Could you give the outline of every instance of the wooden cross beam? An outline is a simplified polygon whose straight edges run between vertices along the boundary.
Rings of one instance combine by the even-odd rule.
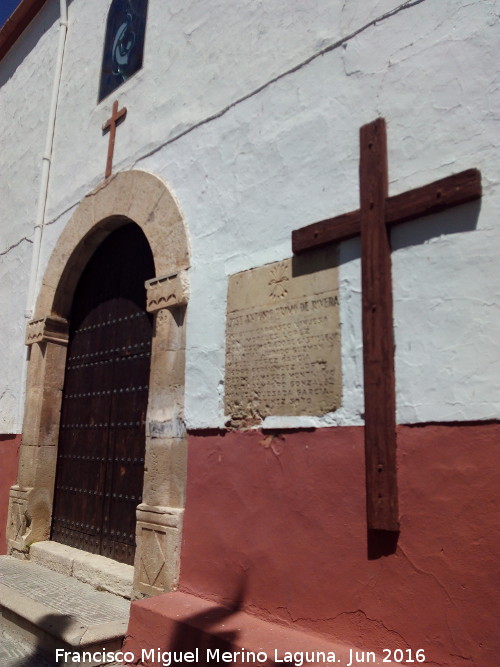
[[[393,197],[388,196],[387,142],[385,120],[380,118],[360,128],[360,209],[309,225],[292,233],[292,249],[297,254],[315,248],[361,235],[363,357],[364,369],[366,493],[367,499],[367,525],[370,530],[399,531],[396,455],[396,411],[394,365],[394,344],[392,302],[391,254],[389,234],[391,226],[419,218],[479,199],[481,195],[481,176],[478,170],[470,169]]]
[[[109,130],[110,135],[109,138],[105,178],[107,179],[111,175],[116,133],[116,128],[118,124],[124,120],[127,113],[127,108],[124,107],[118,111],[118,100],[115,100],[113,104],[111,117],[105,122],[102,128],[104,134]]]

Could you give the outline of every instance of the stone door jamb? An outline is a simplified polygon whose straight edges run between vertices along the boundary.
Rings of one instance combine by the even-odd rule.
[[[176,588],[179,576],[181,535],[185,493],[187,449],[184,421],[185,317],[188,295],[189,252],[187,234],[179,208],[167,187],[159,178],[146,172],[134,170],[117,174],[102,184],[82,200],[59,237],[48,264],[37,301],[34,319],[28,324],[26,338],[29,354],[23,434],[17,483],[10,491],[8,531],[9,552],[25,557],[32,543],[49,539],[52,513],[60,416],[68,337],[68,317],[77,283],[88,260],[107,235],[125,223],[134,222],[141,228],[149,242],[154,260],[156,277],[146,283],[148,311],[154,314],[149,395],[146,422],[146,446],[143,500],[137,509],[137,545],[134,569],[134,591],[136,595],[153,595]]]

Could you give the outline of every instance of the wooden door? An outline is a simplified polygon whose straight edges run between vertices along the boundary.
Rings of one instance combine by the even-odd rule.
[[[145,420],[147,404],[152,330],[152,318],[146,311],[145,280],[154,277],[154,263],[148,243],[140,228],[133,224],[128,224],[111,233],[93,255],[82,275],[76,290],[70,320],[70,334],[62,406],[51,539],[58,542],[127,563],[134,563],[136,508],[142,499],[145,443]]]

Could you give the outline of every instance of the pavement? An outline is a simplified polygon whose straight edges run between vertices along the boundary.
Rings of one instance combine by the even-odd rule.
[[[2,628],[0,619],[0,667],[61,667],[61,663],[57,663],[54,657],[37,647],[35,647],[15,634],[13,634],[6,628]],[[115,663],[107,667],[126,667],[126,665]]]
[[[0,663],[1,667],[54,667],[57,663],[35,646],[31,645],[27,642],[22,640],[19,636],[10,633],[8,629],[0,627]]]
[[[128,622],[130,602],[113,594],[98,590],[88,584],[28,561],[2,556],[0,562],[0,667],[61,667],[65,663],[55,661],[55,647],[70,651],[91,651],[104,649],[115,652],[120,649]],[[123,667],[118,664],[108,667]]]

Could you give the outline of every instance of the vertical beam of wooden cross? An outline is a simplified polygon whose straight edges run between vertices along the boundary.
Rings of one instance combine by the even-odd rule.
[[[113,104],[111,117],[105,122],[102,128],[104,134],[109,130],[109,137],[107,158],[105,174],[106,179],[111,175],[114,151],[116,132],[116,126],[125,119],[127,112],[127,108],[124,107],[118,111],[118,100],[115,100]]]
[[[367,512],[367,528],[374,530],[395,531],[399,530],[396,453],[396,412],[394,366],[394,342],[392,308],[391,256],[389,232],[391,226],[419,218],[479,199],[481,195],[481,175],[477,169],[470,169],[393,197],[388,197],[387,145],[385,121],[380,118],[360,128],[360,209],[309,225],[292,233],[292,249],[296,254],[361,235],[363,352],[365,409],[365,456]]]
[[[399,522],[396,459],[396,417],[391,256],[389,232],[385,225],[388,178],[386,129],[384,119],[378,119],[360,129],[360,165],[359,169],[361,225],[362,312],[364,384],[365,404],[365,460],[367,495],[366,499],[368,523],[371,528],[395,531],[399,530]]]

